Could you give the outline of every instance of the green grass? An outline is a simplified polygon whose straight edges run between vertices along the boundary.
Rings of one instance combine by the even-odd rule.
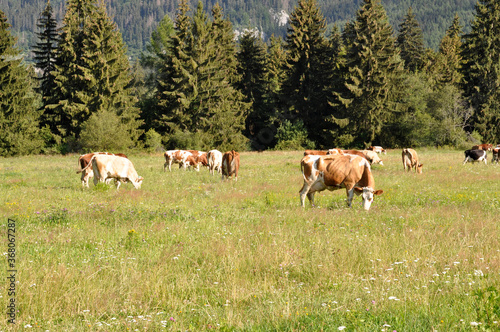
[[[162,171],[164,161],[161,155],[130,155],[139,174],[145,178],[140,191],[125,183],[119,190],[102,185],[82,190],[77,169],[77,156],[34,156],[0,159],[0,211],[2,218],[3,252],[7,252],[7,217],[16,219],[17,271],[17,325],[13,328],[6,323],[7,315],[0,319],[0,330],[24,330],[28,324],[38,331],[152,331],[160,330],[183,331],[338,331],[342,325],[346,331],[467,331],[485,327],[498,329],[500,319],[495,295],[500,291],[500,222],[500,165],[464,164],[462,151],[426,149],[418,151],[424,166],[424,174],[404,173],[399,149],[382,156],[385,165],[372,167],[378,190],[383,188],[384,194],[376,197],[369,212],[363,211],[359,197],[355,197],[351,209],[346,207],[344,190],[316,194],[316,208],[301,208],[298,192],[302,185],[300,166],[301,152],[241,153],[241,167],[238,181],[221,182],[220,176],[210,176],[206,168],[199,172],[185,172],[174,167],[171,173]],[[10,296],[3,290],[0,301],[5,309]],[[5,258],[0,266],[6,277],[7,266]],[[482,323],[477,328],[470,323]]]

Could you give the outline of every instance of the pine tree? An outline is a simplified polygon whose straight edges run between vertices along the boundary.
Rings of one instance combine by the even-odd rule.
[[[331,71],[332,67],[328,44],[324,35],[326,30],[326,23],[315,0],[300,0],[290,16],[289,26],[285,42],[285,48],[287,52],[287,77],[283,85],[283,100],[288,101],[289,112],[292,117],[297,117],[302,120],[308,131],[309,137],[321,144],[324,143],[324,131],[327,125],[325,118],[329,111],[327,88],[332,75]]]
[[[273,111],[268,102],[267,88],[270,86],[266,80],[267,75],[267,52],[265,43],[262,40],[255,32],[251,31],[242,35],[240,39],[240,47],[237,54],[238,64],[237,70],[240,77],[238,84],[239,90],[244,94],[246,102],[252,103],[252,107],[246,119],[246,128],[245,132],[247,136],[252,139],[253,148],[259,150],[268,147],[271,142],[267,136],[262,136],[262,130],[267,130],[270,124],[271,118]]]
[[[55,81],[57,85],[52,101],[46,108],[56,115],[55,122],[58,129],[57,133],[69,141],[80,138],[81,130],[87,120],[95,113],[111,113],[106,118],[117,117],[119,122],[123,125],[118,128],[108,127],[108,135],[124,130],[134,143],[140,134],[138,116],[138,110],[135,106],[136,101],[129,86],[131,79],[129,65],[125,47],[120,34],[115,25],[107,15],[104,2],[99,3],[95,0],[69,0],[59,45],[55,76]],[[79,142],[85,146],[89,144],[85,142]],[[130,147],[123,145],[122,149]],[[78,147],[69,147],[73,149]]]
[[[400,50],[400,56],[405,61],[404,65],[407,70],[414,72],[423,68],[425,52],[424,46],[423,33],[411,7],[409,7],[407,14],[399,27],[399,33],[396,40],[396,46],[398,46]]]
[[[460,71],[462,60],[460,53],[462,45],[461,39],[462,33],[462,27],[460,23],[458,15],[455,15],[452,25],[447,29],[445,35],[441,41],[439,49],[438,57],[436,66],[437,68],[434,72],[437,77],[438,82],[442,84],[449,84],[458,85],[462,79],[462,75]]]
[[[500,2],[493,0],[479,0],[476,6],[476,14],[471,26],[471,32],[465,35],[461,56],[464,61],[462,72],[464,76],[462,87],[466,98],[475,111],[473,122],[473,129],[477,130],[485,142],[495,142],[500,136],[500,94]]]
[[[41,72],[41,76],[39,78],[39,87],[37,90],[40,94],[42,98],[42,110],[43,110],[50,96],[52,95],[55,88],[55,80],[54,73],[57,54],[58,40],[57,23],[53,15],[53,10],[49,0],[48,0],[45,8],[42,12],[38,21],[37,26],[40,31],[36,33],[39,40],[33,48],[35,67]],[[55,123],[53,122],[54,116],[48,112],[42,114],[40,125],[43,127],[46,126],[52,131],[56,131],[58,129],[52,125]]]
[[[33,93],[34,85],[29,73],[28,69],[23,63],[23,58],[18,50],[15,46],[15,40],[12,36],[10,30],[11,25],[8,23],[4,12],[0,10],[0,128],[0,156],[7,156],[27,154],[40,152],[43,144],[40,138],[38,128],[38,123],[40,114],[37,110],[36,100]]]
[[[336,96],[343,107],[335,109],[334,121],[339,127],[337,143],[345,146],[350,144],[360,147],[371,145],[386,123],[391,120],[392,112],[397,108],[395,104],[396,96],[399,92],[402,66],[395,44],[392,27],[389,25],[386,14],[379,0],[364,0],[362,6],[356,15],[356,20],[350,33],[352,37],[346,38],[348,47],[346,55],[346,66],[348,70],[345,81],[345,90],[336,92]]]

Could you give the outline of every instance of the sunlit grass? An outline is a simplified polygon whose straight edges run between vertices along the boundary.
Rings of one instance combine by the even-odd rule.
[[[29,157],[0,159],[0,210],[5,230],[7,216],[17,220],[18,274],[18,327],[30,326],[41,330],[92,331],[156,330],[195,331],[215,329],[248,331],[285,330],[335,331],[344,326],[347,331],[395,331],[468,330],[495,323],[485,321],[483,313],[492,308],[487,298],[475,292],[499,285],[500,255],[498,214],[500,210],[500,166],[463,164],[463,154],[460,150],[418,150],[424,166],[424,174],[404,173],[399,149],[382,156],[385,166],[373,166],[377,189],[384,189],[384,194],[376,198],[369,213],[362,210],[359,197],[355,197],[351,209],[346,207],[344,190],[316,194],[317,208],[300,208],[298,191],[303,186],[299,163],[302,152],[242,153],[239,181],[221,182],[219,176],[210,176],[207,170],[187,172],[177,169],[164,173],[162,155],[140,155],[130,156],[139,174],[145,178],[141,191],[126,183],[119,191],[102,185],[83,190],[77,173],[77,156]],[[1,300],[6,304],[7,294],[3,291]]]

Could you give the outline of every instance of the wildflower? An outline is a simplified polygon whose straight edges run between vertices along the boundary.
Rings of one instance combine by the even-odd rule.
[[[481,323],[475,322],[471,322],[470,325],[473,326],[477,326]]]
[[[175,319],[172,317],[168,318],[171,319],[169,320],[175,322]]]
[[[344,330],[346,327],[347,326],[339,326],[338,329],[340,331]]]
[[[474,273],[474,275],[480,277],[484,276],[483,272],[480,270],[475,270]]]

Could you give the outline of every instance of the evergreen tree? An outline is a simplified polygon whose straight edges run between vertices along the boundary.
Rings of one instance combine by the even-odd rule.
[[[258,150],[268,147],[271,142],[264,136],[264,141],[260,140],[258,135],[269,126],[272,114],[269,105],[266,92],[269,85],[266,80],[267,74],[267,53],[266,46],[260,37],[255,32],[251,31],[246,33],[241,37],[239,51],[237,55],[238,63],[238,73],[240,77],[238,84],[238,89],[244,94],[246,102],[251,102],[252,106],[251,110],[246,119],[246,127],[245,134],[252,139],[253,148]]]
[[[119,122],[124,125],[118,128],[108,126],[107,131],[125,130],[134,142],[140,134],[137,108],[129,86],[131,79],[126,50],[120,34],[115,25],[107,15],[104,2],[97,3],[97,0],[69,0],[61,35],[58,52],[58,60],[56,65],[55,80],[57,87],[50,103],[46,106],[46,110],[53,112],[56,116],[54,120],[58,129],[57,133],[66,139],[67,143],[79,138],[82,127],[92,114],[99,112],[107,112],[111,113],[106,118],[117,117]],[[77,145],[69,148],[76,149]]]
[[[23,59],[19,51],[15,46],[15,40],[12,36],[10,30],[11,25],[8,23],[4,12],[0,10],[0,128],[0,156],[6,156],[36,153],[40,152],[42,147],[42,142],[40,138],[38,128],[39,112],[33,92],[34,85],[27,68],[22,61]]]
[[[334,123],[338,126],[337,143],[342,146],[353,145],[360,147],[370,146],[381,132],[384,125],[390,121],[397,107],[396,102],[401,84],[402,63],[396,48],[392,28],[388,22],[386,14],[379,0],[365,0],[358,13],[349,38],[347,38],[349,47],[346,51],[346,66],[348,70],[344,84],[346,89],[335,93],[338,103],[343,106],[336,108],[332,118]]]
[[[462,79],[462,75],[460,71],[462,60],[460,52],[462,45],[461,39],[462,33],[462,27],[460,23],[458,15],[455,15],[452,25],[447,30],[440,44],[436,67],[438,68],[433,71],[437,77],[438,82],[442,84],[449,84],[458,85]]]
[[[55,64],[57,56],[58,39],[57,24],[53,14],[53,10],[50,1],[48,0],[45,8],[42,12],[38,21],[37,26],[41,32],[36,33],[39,40],[33,48],[35,67],[41,72],[41,76],[39,76],[39,87],[37,90],[40,94],[42,98],[42,110],[44,109],[48,99],[52,95],[55,88],[55,80],[54,76]],[[54,115],[47,112],[42,115],[40,124],[42,127],[47,126],[52,131],[56,131],[57,129],[53,124]]]
[[[485,142],[495,142],[500,136],[500,94],[500,2],[495,0],[478,0],[475,17],[471,25],[471,32],[465,36],[461,55],[464,60],[462,71],[464,77],[462,87],[466,98],[475,111],[473,122],[473,129],[477,130]]]
[[[331,71],[332,67],[328,44],[324,35],[326,30],[326,23],[315,0],[300,0],[290,16],[289,26],[285,42],[285,48],[287,52],[287,77],[283,85],[283,100],[287,101],[288,109],[292,118],[298,117],[302,120],[308,132],[310,138],[321,144],[329,144],[324,141],[326,124],[325,118],[329,111],[327,96],[327,87],[332,76]]]
[[[422,30],[412,10],[412,7],[409,7],[407,14],[399,27],[399,33],[396,40],[396,44],[399,48],[401,58],[405,61],[404,65],[407,70],[414,72],[422,69],[424,62],[424,58],[425,52],[423,34]]]

